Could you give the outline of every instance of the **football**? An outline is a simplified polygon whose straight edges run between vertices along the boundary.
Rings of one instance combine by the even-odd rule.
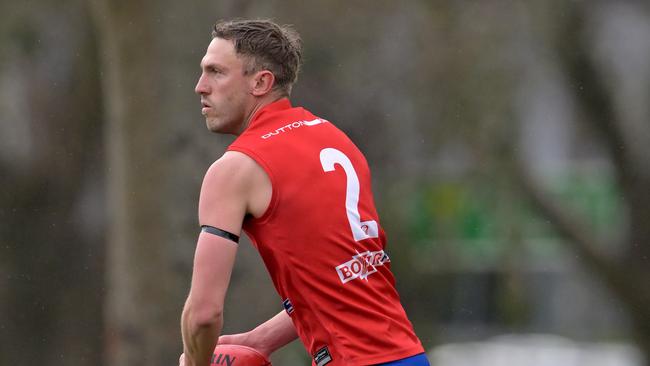
[[[236,366],[272,366],[269,360],[260,352],[250,347],[240,345],[226,344],[216,345],[210,364],[213,365]]]

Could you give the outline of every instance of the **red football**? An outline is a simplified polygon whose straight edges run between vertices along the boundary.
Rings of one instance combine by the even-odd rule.
[[[213,365],[236,366],[272,366],[269,360],[261,353],[253,348],[241,345],[223,344],[221,345],[217,345],[212,356],[210,364]]]

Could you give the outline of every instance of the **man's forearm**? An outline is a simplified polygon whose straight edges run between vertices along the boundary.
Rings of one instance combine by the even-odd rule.
[[[277,315],[250,331],[248,335],[251,344],[255,345],[255,348],[268,355],[299,337],[291,319],[285,311],[281,311]]]
[[[215,321],[197,321],[194,316],[191,310],[186,308],[183,312],[181,324],[185,358],[185,366],[209,366],[212,355],[222,328],[223,320],[221,315],[216,318]]]
[[[209,366],[211,357],[223,324],[223,304],[237,250],[237,246],[227,239],[202,231],[199,236],[195,253],[191,288],[181,316],[181,330],[183,338],[185,358],[187,366]]]

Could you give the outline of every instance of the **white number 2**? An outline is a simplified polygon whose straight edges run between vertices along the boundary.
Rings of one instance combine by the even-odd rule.
[[[358,177],[350,160],[343,152],[333,148],[326,148],[320,151],[320,161],[325,172],[331,172],[335,170],[335,163],[343,167],[347,178],[346,195],[346,199],[345,203],[348,221],[355,241],[359,241],[365,239],[378,237],[378,226],[376,220],[370,220],[361,222],[358,206],[360,187]]]

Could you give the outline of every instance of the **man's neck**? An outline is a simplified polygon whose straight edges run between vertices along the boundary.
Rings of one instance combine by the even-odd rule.
[[[249,126],[253,119],[261,109],[262,109],[266,106],[279,100],[287,96],[276,94],[272,94],[259,98],[256,102],[252,107],[250,111],[247,115],[245,120],[240,130],[237,135],[239,135],[245,131]]]

